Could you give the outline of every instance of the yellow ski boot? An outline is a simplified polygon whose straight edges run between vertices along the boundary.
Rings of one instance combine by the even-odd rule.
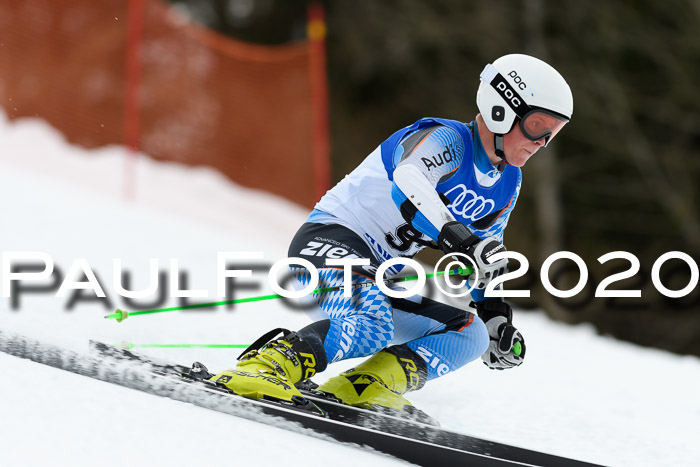
[[[411,403],[401,396],[407,392],[420,389],[425,383],[427,379],[427,366],[422,358],[405,345],[400,345],[384,349],[359,365],[329,380],[316,389],[331,394],[346,404],[370,409],[387,408],[402,411],[413,412]]]
[[[301,380],[309,378],[317,372],[317,360],[309,343],[299,338],[296,334],[280,328],[272,331],[263,336],[246,350],[239,358],[239,362],[235,369],[226,370],[209,379],[228,388],[236,394],[253,399],[267,399],[291,402],[297,405],[304,405],[306,400],[294,385]],[[268,339],[280,333],[285,332],[282,338],[267,342]]]

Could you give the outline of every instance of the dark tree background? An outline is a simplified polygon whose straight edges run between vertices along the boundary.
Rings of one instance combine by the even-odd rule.
[[[643,344],[700,356],[700,286],[685,298],[671,299],[660,294],[651,282],[652,264],[666,251],[681,251],[700,259],[700,153],[700,2],[693,0],[630,0],[583,2],[575,0],[492,0],[479,2],[459,0],[393,0],[371,1],[326,0],[333,167],[334,180],[339,180],[391,133],[425,115],[471,121],[477,113],[475,98],[482,66],[507,53],[526,53],[542,58],[558,69],[571,85],[575,102],[573,119],[552,145],[537,154],[525,167],[522,193],[505,237],[507,248],[523,253],[530,262],[529,273],[508,287],[532,288],[532,298],[513,300],[523,308],[541,307],[554,318],[571,323],[590,321],[603,333]],[[306,2],[284,0],[172,0],[199,21],[242,40],[271,44],[304,39]],[[584,259],[591,274],[585,291],[569,299],[556,299],[541,287],[540,266],[545,257],[559,250],[573,251]],[[635,254],[641,262],[641,270],[631,278],[615,283],[610,289],[642,289],[642,298],[592,298],[598,283],[611,274],[629,269],[629,262],[618,259],[602,265],[596,259],[605,253],[622,250]],[[669,260],[660,271],[665,287],[681,290],[690,280],[689,267],[680,260]],[[579,280],[572,262],[558,261],[549,273],[553,284],[567,290]],[[421,258],[430,262],[430,253]]]

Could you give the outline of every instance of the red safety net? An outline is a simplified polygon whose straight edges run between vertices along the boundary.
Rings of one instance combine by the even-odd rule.
[[[281,46],[260,46],[236,41],[191,22],[163,0],[0,0],[0,98],[6,113],[12,118],[28,116],[43,118],[62,132],[69,141],[91,148],[112,144],[132,144],[154,158],[215,167],[236,182],[275,193],[306,206],[312,205],[315,199],[312,114],[309,43],[304,41]]]

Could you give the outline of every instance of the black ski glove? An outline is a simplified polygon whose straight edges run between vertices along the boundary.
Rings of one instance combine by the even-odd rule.
[[[470,287],[475,280],[477,289],[484,289],[489,281],[500,275],[505,274],[508,270],[508,260],[504,258],[489,263],[489,257],[498,252],[506,251],[505,245],[490,237],[482,239],[473,233],[463,224],[457,221],[453,221],[445,224],[442,228],[438,238],[438,246],[445,253],[464,253],[474,261],[478,270],[478,277],[469,280]]]
[[[525,356],[526,347],[522,335],[512,324],[512,308],[501,299],[487,299],[476,304],[477,312],[486,325],[490,338],[489,348],[482,356],[483,363],[491,369],[502,370],[521,365]]]

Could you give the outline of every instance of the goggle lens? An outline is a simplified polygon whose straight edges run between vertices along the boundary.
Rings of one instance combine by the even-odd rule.
[[[520,126],[523,133],[529,140],[536,141],[545,138],[546,145],[561,129],[568,121],[552,113],[542,109],[536,109],[527,113],[520,121]]]

